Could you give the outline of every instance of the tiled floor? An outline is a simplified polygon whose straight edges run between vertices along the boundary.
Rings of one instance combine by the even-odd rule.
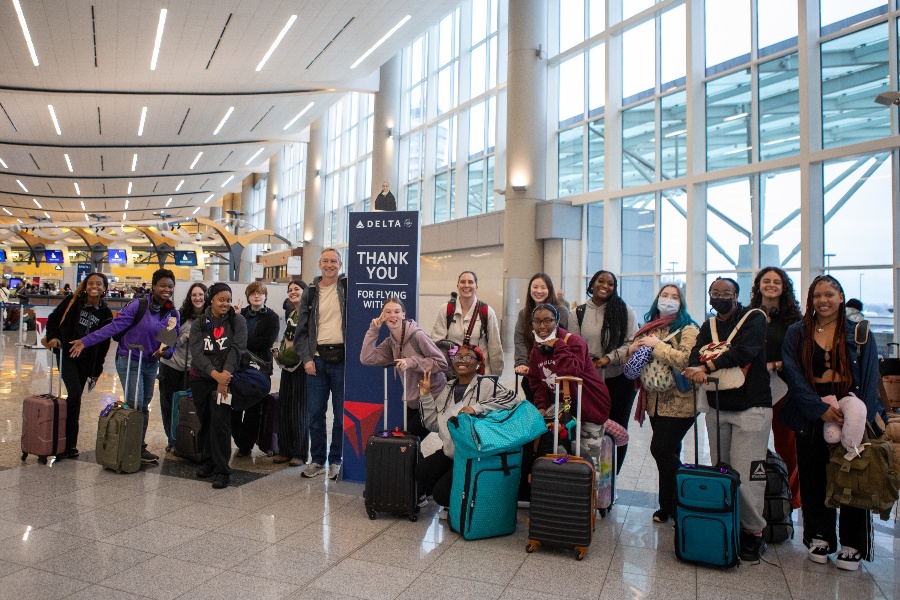
[[[655,465],[648,451],[650,428],[631,427],[632,441],[620,480],[620,502],[605,520],[599,521],[587,557],[579,563],[572,556],[548,551],[526,554],[525,510],[520,510],[518,531],[512,536],[480,541],[463,541],[438,520],[436,506],[426,508],[417,522],[383,516],[372,522],[366,517],[359,484],[300,478],[300,469],[278,468],[262,455],[232,463],[248,475],[242,485],[219,491],[190,477],[190,471],[175,458],[132,475],[116,475],[91,462],[100,392],[115,392],[119,383],[108,374],[85,400],[81,438],[82,460],[40,466],[32,456],[23,464],[19,459],[21,397],[47,390],[47,353],[14,346],[13,333],[0,336],[0,466],[9,468],[0,472],[0,597],[19,600],[63,598],[106,599],[146,598],[441,599],[664,598],[668,600],[692,599],[847,598],[900,598],[900,571],[894,557],[900,553],[900,526],[876,520],[876,560],[853,574],[809,562],[798,538],[771,548],[763,563],[722,571],[680,563],[674,556],[672,526],[651,524],[656,485]],[[150,447],[160,455],[165,442],[156,412],[151,415]]]

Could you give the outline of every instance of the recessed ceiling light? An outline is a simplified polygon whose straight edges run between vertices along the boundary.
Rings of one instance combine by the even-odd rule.
[[[165,207],[169,207],[173,200],[173,199],[171,196],[166,203]]]
[[[133,160],[131,170],[133,173],[136,169],[136,166],[138,158],[138,156],[136,152],[133,156]]]
[[[206,199],[204,202],[204,203],[208,203],[214,196],[216,194],[210,194]]]
[[[65,159],[69,170],[70,172],[74,172],[74,171],[70,158],[68,154],[64,154]]]
[[[297,18],[297,15],[292,15],[262,59],[256,68],[255,71],[259,72],[263,67],[282,40],[285,35]]]
[[[309,110],[310,110],[315,103],[311,102],[299,113],[289,122],[284,126],[283,130],[287,130],[289,128],[300,118]]]
[[[74,185],[77,195],[81,195],[80,188],[77,182],[74,182]]]
[[[228,110],[214,131],[214,135],[217,135],[224,125],[232,113],[234,109],[232,105]]]
[[[138,132],[138,136],[142,136],[144,128],[147,112],[147,108],[145,105],[142,109],[139,126]]]
[[[13,2],[26,43],[34,65],[35,67],[39,66],[39,63],[31,36],[19,0],[13,0]]]
[[[259,154],[263,152],[264,148],[260,148],[257,152],[246,161],[245,165],[249,165]]]
[[[157,62],[167,14],[167,9],[161,9],[155,40],[150,66],[151,70],[156,70]]]
[[[225,187],[234,179],[234,175],[231,175],[221,186],[221,187]]]
[[[3,210],[10,216],[12,216],[12,214],[8,209],[4,207]]]
[[[8,169],[8,167],[6,163],[4,162],[2,158],[0,158],[0,165],[4,166],[2,167]]]
[[[82,199],[81,204],[82,210],[86,210],[86,207],[84,202]]]
[[[195,208],[192,214],[197,214],[198,211],[199,213],[200,208],[199,206]]]
[[[129,181],[128,185],[128,189],[127,193],[131,195],[132,189],[133,182]]]
[[[53,105],[47,105],[57,134],[61,136],[61,131],[59,123]]]
[[[185,180],[181,180],[177,187],[175,191],[178,192],[181,188],[185,182]]]
[[[204,152],[200,151],[190,166],[190,169],[193,170],[199,160],[203,154],[203,153]]]
[[[36,205],[39,209],[42,209],[42,206],[39,201],[35,198],[33,198],[33,200]]]
[[[44,211],[44,215],[49,219],[53,219],[52,218],[49,214],[48,212]]]
[[[18,179],[16,179],[16,181],[21,188],[27,193],[28,193],[28,190],[24,184]]]
[[[402,19],[384,36],[379,40],[358,59],[351,65],[351,69],[355,68],[378,48],[409,20],[411,19],[411,15],[407,15]]]

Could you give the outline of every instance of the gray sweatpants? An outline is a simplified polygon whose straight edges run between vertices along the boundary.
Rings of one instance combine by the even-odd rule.
[[[751,461],[765,461],[771,424],[772,408],[756,407],[740,412],[720,411],[721,460],[730,466],[741,475],[740,492],[740,511],[741,529],[754,533],[760,532],[767,526],[763,516],[764,498],[766,481],[750,481]],[[711,461],[715,464],[717,455],[716,434],[716,409],[710,409],[706,416]]]

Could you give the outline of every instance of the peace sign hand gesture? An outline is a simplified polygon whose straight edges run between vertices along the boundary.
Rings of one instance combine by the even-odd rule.
[[[423,374],[423,378],[419,382],[419,390],[420,396],[424,396],[430,394],[430,388],[431,372],[427,371]]]

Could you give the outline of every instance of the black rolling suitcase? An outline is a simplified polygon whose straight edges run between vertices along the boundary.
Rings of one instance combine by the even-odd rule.
[[[527,552],[532,552],[539,546],[544,545],[552,547],[574,549],[578,560],[583,559],[591,542],[596,518],[595,470],[591,461],[577,456],[580,452],[582,383],[581,378],[557,376],[556,381],[554,431],[554,446],[558,446],[560,385],[566,402],[570,401],[570,383],[574,382],[578,386],[576,417],[578,425],[575,446],[575,455],[562,455],[552,454],[535,459],[531,473],[531,493]]]
[[[404,416],[404,432],[397,429],[389,432],[387,419],[388,407],[388,367],[384,373],[384,430],[374,433],[366,442],[366,473],[364,497],[366,510],[370,519],[377,519],[377,512],[388,512],[398,515],[407,515],[410,521],[416,521],[418,510],[418,494],[415,474],[420,448],[419,438],[406,432],[407,427],[405,406],[406,388],[406,373],[403,374],[403,400],[400,405]]]

